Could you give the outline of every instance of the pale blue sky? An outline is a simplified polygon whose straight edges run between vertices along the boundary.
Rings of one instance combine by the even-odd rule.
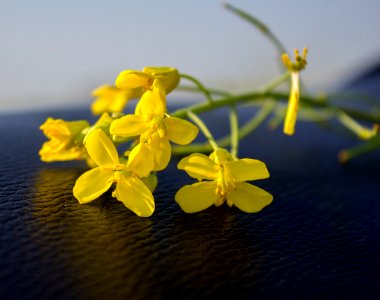
[[[32,109],[89,103],[91,90],[104,83],[112,83],[119,72],[125,69],[140,69],[146,65],[168,65],[176,67],[182,72],[194,75],[210,86],[228,88],[234,91],[245,91],[259,86],[278,74],[277,64],[274,60],[276,53],[271,44],[255,29],[223,8],[223,2],[218,0],[194,0],[190,1],[174,0],[155,1],[151,0],[127,1],[116,0],[102,1],[91,0],[77,1],[72,0],[58,1],[37,0],[31,1],[0,1],[0,111]],[[380,60],[380,0],[314,1],[288,0],[281,1],[267,0],[240,0],[229,2],[261,18],[279,36],[288,49],[308,47],[310,51],[308,68],[303,74],[305,83],[314,89],[329,88],[351,77],[354,72],[370,65],[371,61]]]

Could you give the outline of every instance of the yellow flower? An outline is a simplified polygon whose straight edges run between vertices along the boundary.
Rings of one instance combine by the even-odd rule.
[[[129,153],[128,166],[139,170],[143,173],[148,173],[151,171],[157,171],[165,169],[170,160],[171,154],[171,150],[170,141],[180,145],[186,145],[193,141],[197,135],[199,130],[195,125],[185,120],[165,115],[166,104],[165,93],[158,82],[155,82],[152,89],[145,92],[138,104],[134,115],[127,115],[111,123],[110,132],[113,136],[130,137],[139,136],[139,144]]]
[[[213,205],[220,206],[226,201],[230,207],[234,205],[243,211],[249,213],[258,212],[271,203],[273,198],[271,194],[257,187],[245,182],[246,181],[268,178],[269,174],[265,165],[262,161],[247,158],[236,160],[225,149],[218,149],[209,156],[202,154],[195,153],[182,159],[178,164],[178,168],[187,172],[189,176],[201,181],[191,185],[186,185],[179,190],[175,196],[175,200],[186,213],[194,213],[205,209]]]
[[[291,88],[289,98],[288,106],[285,119],[284,126],[283,130],[285,134],[292,135],[294,134],[294,131],[296,120],[298,108],[300,90],[299,87],[299,72],[305,68],[306,64],[307,48],[304,48],[303,51],[302,58],[299,53],[298,49],[294,50],[295,62],[292,62],[287,54],[283,54],[282,57],[283,63],[287,69],[291,72]]]
[[[59,119],[48,118],[40,127],[46,137],[47,137],[51,140],[45,142],[39,152],[41,160],[47,162],[72,160],[85,158],[86,152],[83,146],[75,141],[82,131],[89,126],[88,122],[83,120],[77,121],[66,121]]]
[[[96,97],[95,101],[91,104],[91,110],[93,114],[98,115],[105,112],[122,112],[130,99],[138,98],[142,94],[141,89],[133,89],[123,90],[114,86],[104,85],[92,91],[92,96]]]
[[[115,83],[118,88],[126,90],[131,89],[136,89],[140,88],[143,92],[147,90],[151,90],[153,87],[153,82],[157,81],[163,88],[166,94],[168,94],[178,86],[179,80],[179,74],[177,69],[169,67],[145,67],[143,71],[129,70],[122,71],[117,78]]]
[[[88,154],[98,167],[90,170],[81,175],[76,182],[73,191],[74,195],[78,200],[82,204],[90,202],[97,198],[108,190],[114,182],[117,185],[112,197],[115,197],[131,210],[137,215],[143,217],[147,217],[151,216],[155,208],[154,198],[151,191],[138,176],[147,175],[149,174],[139,174],[134,170],[128,167],[123,163],[119,159],[117,151],[114,145],[102,129],[97,129],[88,136],[85,144]]]

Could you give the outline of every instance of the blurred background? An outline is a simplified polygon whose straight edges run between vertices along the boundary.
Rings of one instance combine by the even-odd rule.
[[[91,90],[104,83],[113,83],[119,72],[125,69],[140,69],[145,65],[161,66],[166,65],[176,67],[182,72],[195,76],[211,87],[218,87],[238,92],[256,89],[279,74],[276,51],[266,38],[249,24],[226,10],[221,0],[193,1],[170,0],[154,1],[141,0],[137,1],[115,0],[106,1],[90,0],[76,1],[72,0],[58,1],[37,0],[31,1],[0,1],[0,113],[79,106],[83,107],[91,102]],[[314,1],[288,0],[284,1],[266,0],[230,0],[232,4],[256,16],[269,26],[290,51],[307,46],[309,50],[308,67],[303,74],[303,80],[311,90],[320,91],[336,87],[358,74],[380,60],[380,0]]]

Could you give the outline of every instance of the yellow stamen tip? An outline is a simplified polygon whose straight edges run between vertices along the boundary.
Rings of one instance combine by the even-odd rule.
[[[305,68],[305,67],[307,63],[306,58],[308,51],[307,47],[303,48],[302,56],[301,57],[298,49],[294,49],[294,62],[291,61],[287,53],[282,54],[282,60],[284,65],[289,71],[293,72],[297,72]]]

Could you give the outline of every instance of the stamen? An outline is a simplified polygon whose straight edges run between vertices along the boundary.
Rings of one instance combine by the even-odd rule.
[[[122,164],[115,164],[117,165],[113,165],[113,171],[120,171],[124,170],[125,166]]]

